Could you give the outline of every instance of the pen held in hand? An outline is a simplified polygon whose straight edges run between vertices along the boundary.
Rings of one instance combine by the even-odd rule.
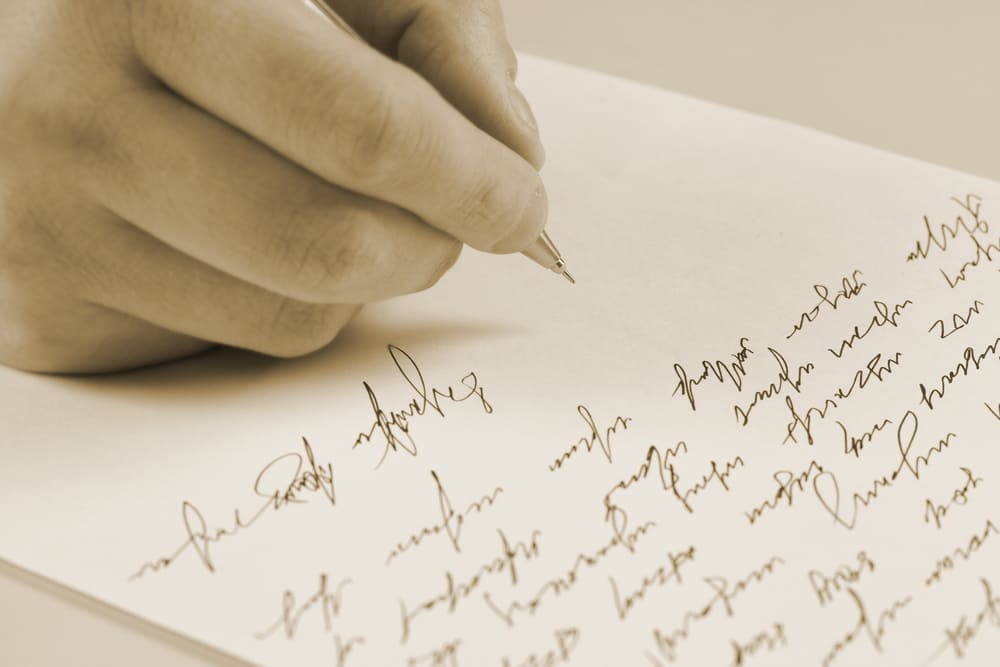
[[[544,268],[562,275],[572,284],[576,284],[575,278],[566,270],[566,263],[548,234],[544,230],[539,237],[526,249],[521,253]],[[332,23],[349,35],[357,40],[364,41],[362,37],[341,17],[322,0],[306,0],[308,4],[312,6],[320,12]]]

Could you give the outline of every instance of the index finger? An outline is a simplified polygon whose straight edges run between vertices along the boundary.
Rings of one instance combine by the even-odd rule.
[[[306,1],[242,0],[176,0],[169,2],[138,0],[134,2],[133,28],[138,56],[150,70],[181,95],[330,182],[407,209],[430,224],[478,249],[496,252],[517,252],[535,240],[543,228],[548,207],[539,175],[530,164],[454,110],[424,79],[324,20]]]

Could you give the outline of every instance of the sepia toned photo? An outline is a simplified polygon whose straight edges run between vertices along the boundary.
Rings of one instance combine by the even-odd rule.
[[[0,666],[397,667],[994,667],[1000,663],[1000,449],[1000,161],[995,154],[999,7],[977,0],[956,3],[622,0],[7,0],[0,12]]]

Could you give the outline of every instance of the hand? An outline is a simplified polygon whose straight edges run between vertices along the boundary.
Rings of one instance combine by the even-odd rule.
[[[512,84],[515,65],[495,0],[330,0],[375,48],[349,37],[303,0],[37,0],[0,7],[0,362],[43,372],[95,372],[126,368],[187,356],[218,342],[280,356],[302,355],[326,345],[364,303],[431,286],[456,259],[463,243],[491,252],[517,252],[535,240],[544,225],[547,204],[538,173],[542,152],[529,108]]]

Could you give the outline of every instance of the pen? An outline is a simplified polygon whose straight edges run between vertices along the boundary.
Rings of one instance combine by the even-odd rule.
[[[539,237],[534,243],[521,253],[544,268],[562,275],[570,282],[575,284],[575,280],[566,269],[566,263],[547,232],[543,231]],[[335,25],[349,35],[361,41],[365,40],[345,21],[322,0],[305,0],[320,12]]]

